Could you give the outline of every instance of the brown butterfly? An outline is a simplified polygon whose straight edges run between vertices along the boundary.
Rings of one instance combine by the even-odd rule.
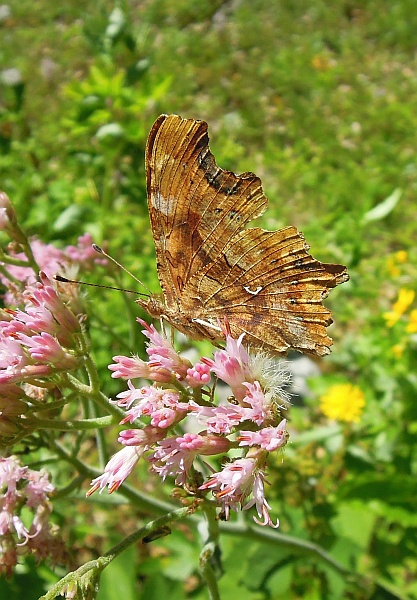
[[[204,121],[185,119],[175,115],[161,115],[153,125],[147,141],[146,156],[148,205],[156,252],[158,274],[163,296],[153,296],[137,301],[152,317],[165,319],[176,329],[195,339],[221,340],[224,336],[219,325],[227,317],[233,337],[245,334],[244,341],[252,346],[262,347],[278,355],[292,349],[319,355],[329,354],[332,341],[325,328],[332,323],[330,311],[321,304],[331,288],[349,279],[345,266],[318,262],[307,252],[309,248],[300,232],[293,225],[274,232],[258,228],[244,228],[247,223],[264,212],[268,202],[263,192],[260,179],[250,171],[239,175],[219,168],[209,148],[208,127]]]

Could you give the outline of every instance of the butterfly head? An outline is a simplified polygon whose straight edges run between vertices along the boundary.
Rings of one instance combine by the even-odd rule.
[[[156,319],[159,319],[165,315],[166,311],[166,307],[164,302],[162,298],[155,294],[152,294],[144,298],[138,298],[136,301],[150,316]]]

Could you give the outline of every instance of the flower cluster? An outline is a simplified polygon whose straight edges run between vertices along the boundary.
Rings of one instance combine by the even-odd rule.
[[[134,424],[136,428],[123,431],[119,434],[119,441],[125,447],[111,458],[102,475],[93,480],[89,495],[108,486],[110,492],[117,490],[142,457],[150,463],[152,469],[164,479],[168,476],[174,477],[177,485],[186,486],[188,490],[198,488],[199,495],[210,489],[217,499],[224,517],[228,518],[230,510],[247,509],[255,505],[262,525],[273,525],[264,491],[268,453],[283,447],[287,443],[286,421],[281,415],[287,398],[282,386],[288,382],[288,374],[264,353],[250,354],[243,345],[243,336],[236,340],[231,335],[227,322],[223,325],[226,342],[226,349],[215,351],[213,359],[203,358],[194,364],[177,353],[167,338],[142,320],[138,319],[144,328],[143,332],[149,340],[147,350],[148,362],[136,357],[114,356],[114,364],[109,366],[113,377],[127,379],[128,389],[117,396],[116,404],[125,410],[124,423]],[[225,464],[217,473],[201,458],[228,453],[231,448],[241,448],[241,457]],[[213,376],[230,387],[232,396],[219,403],[215,402],[213,390],[208,386]],[[197,477],[196,458],[206,471]],[[152,385],[140,385],[143,378],[151,380]],[[206,475],[205,482],[201,484],[201,475]]]
[[[0,267],[0,283],[4,286],[3,303],[6,308],[0,310],[0,432],[1,446],[10,445],[22,436],[31,432],[31,417],[42,407],[45,396],[53,397],[58,385],[57,374],[65,376],[68,372],[79,367],[84,350],[81,341],[82,304],[80,299],[79,286],[57,284],[51,277],[57,273],[73,274],[80,265],[87,266],[97,259],[97,254],[91,247],[91,236],[87,234],[79,239],[77,246],[69,246],[61,251],[36,239],[29,241],[18,225],[14,210],[6,194],[0,191],[0,229],[11,238],[7,253],[2,253],[2,263]]]
[[[107,260],[96,253],[92,245],[93,240],[91,235],[87,233],[79,237],[77,246],[70,245],[61,250],[50,244],[46,244],[36,238],[28,240],[18,224],[14,209],[7,195],[0,191],[0,230],[6,233],[12,240],[8,249],[8,253],[2,256],[3,264],[0,270],[0,283],[7,289],[4,297],[6,305],[19,305],[22,301],[22,292],[26,286],[35,284],[38,279],[38,272],[43,271],[50,279],[58,273],[70,278],[74,276],[77,269],[81,266],[85,269],[89,269],[94,264],[107,264]]]
[[[4,443],[29,425],[28,412],[35,410],[43,396],[42,390],[52,386],[50,378],[58,372],[67,372],[78,367],[80,350],[78,346],[78,336],[80,332],[80,323],[55,289],[52,282],[42,272],[40,276],[41,281],[32,285],[28,285],[23,293],[24,309],[2,309],[0,314],[0,434]]]
[[[54,489],[45,470],[36,471],[20,464],[16,457],[12,456],[7,458],[0,458],[0,574],[9,576],[17,563],[18,557],[24,554],[33,554],[39,561],[49,557],[56,563],[62,563],[65,556],[64,546],[57,527],[50,522],[51,508],[49,497]]]

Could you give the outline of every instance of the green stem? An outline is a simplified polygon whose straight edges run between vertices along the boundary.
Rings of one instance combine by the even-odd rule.
[[[97,394],[100,390],[100,381],[98,373],[94,362],[92,359],[90,354],[85,354],[85,362],[84,364],[88,374],[91,394]]]
[[[104,469],[108,461],[108,454],[105,433],[103,429],[97,429],[95,433],[97,450],[98,450],[99,462],[101,469]],[[92,414],[98,419],[98,413],[99,407],[93,402],[89,400],[89,407]]]
[[[39,265],[38,265],[33,253],[32,250],[30,243],[23,231],[18,225],[16,225],[16,229],[18,229],[24,237],[25,239],[24,248],[24,252],[28,259],[29,265],[32,268],[36,275],[38,277],[40,269]]]
[[[32,417],[31,421],[35,424],[37,429],[52,429],[62,431],[72,431],[87,430],[107,427],[118,422],[113,415],[89,419],[85,419],[73,421],[61,421],[54,419],[43,419]]]
[[[53,494],[53,500],[55,501],[61,498],[67,498],[68,495],[75,490],[78,490],[82,486],[84,479],[85,479],[83,475],[78,475],[66,486]]]
[[[216,518],[216,512],[215,505],[206,501],[201,505],[206,517],[207,531],[208,535],[203,548],[200,554],[199,565],[202,576],[206,583],[209,594],[210,600],[219,600],[220,597],[217,582],[222,573],[220,558],[219,529],[218,521]]]
[[[117,496],[123,498],[133,506],[137,508],[141,511],[153,515],[163,515],[176,509],[177,508],[174,504],[163,501],[140,492],[127,484],[123,484],[117,491]],[[57,440],[51,439],[50,446],[56,453],[60,457],[73,466],[76,471],[83,476],[84,479],[92,479],[100,475],[102,472],[91,467],[66,450]],[[104,503],[106,496],[92,496],[88,502],[94,502],[94,497],[96,502]]]
[[[62,398],[58,400],[49,401],[46,403],[39,401],[25,395],[24,399],[28,404],[32,404],[30,408],[32,412],[41,413],[43,412],[56,411],[62,408],[71,401],[69,398]]]
[[[4,267],[0,265],[0,274],[1,272],[4,276],[6,278],[16,284],[21,285],[21,281],[19,280],[8,272]],[[5,256],[2,252],[2,257]]]
[[[345,576],[349,575],[354,576],[351,571],[335,559],[320,546],[312,542],[298,538],[279,533],[275,530],[266,527],[262,528],[255,525],[248,525],[243,523],[219,522],[220,530],[231,535],[237,536],[243,539],[251,539],[273,544],[280,547],[284,546],[293,550],[294,553],[302,555],[313,554],[317,556],[332,567],[336,571],[340,574]]]
[[[32,269],[37,277],[40,270],[41,270],[34,257],[30,243],[25,233],[16,222],[13,225],[13,231],[12,238],[16,241],[23,247],[23,252],[26,256],[28,260],[23,260],[9,255],[1,251],[1,258],[2,262],[16,266],[19,266]],[[7,277],[12,278],[6,270]],[[22,283],[20,280],[18,283]]]
[[[66,381],[69,387],[82,396],[92,400],[104,409],[108,413],[109,413],[115,417],[121,419],[125,417],[125,413],[117,406],[109,402],[109,398],[100,391],[92,391],[91,387],[81,382],[70,373],[66,373]]]
[[[54,600],[56,596],[66,590],[68,586],[81,592],[80,596],[95,584],[97,584],[102,571],[118,556],[126,549],[153,532],[176,521],[186,518],[190,513],[194,511],[194,507],[186,507],[174,511],[156,519],[138,530],[127,537],[99,558],[88,562],[75,571],[68,574],[58,582],[43,596],[38,600]]]
[[[11,256],[2,252],[1,253],[1,259],[4,263],[16,266],[27,268],[32,268],[30,263],[26,260],[19,259]],[[21,280],[16,280],[20,281],[21,284]]]
[[[211,564],[215,555],[215,545],[212,543],[207,543],[200,554],[200,561],[199,559],[201,573],[206,583],[209,595],[210,600],[220,600],[220,596],[214,569]]]

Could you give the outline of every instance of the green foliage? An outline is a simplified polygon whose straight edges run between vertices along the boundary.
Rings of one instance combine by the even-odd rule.
[[[22,77],[13,83],[0,75],[0,187],[10,195],[26,228],[44,241],[67,246],[87,231],[154,291],[158,284],[146,205],[144,154],[147,132],[159,112],[174,112],[210,121],[212,149],[220,166],[239,172],[250,170],[260,175],[271,204],[261,224],[272,229],[293,223],[302,229],[314,255],[323,260],[348,264],[352,282],[332,292],[330,303],[334,318],[335,351],[319,366],[323,372],[309,383],[311,398],[289,410],[292,445],[270,470],[271,502],[281,521],[280,532],[320,545],[349,572],[359,575],[362,584],[323,561],[318,554],[299,554],[291,547],[226,535],[222,540],[224,574],[219,583],[223,598],[259,599],[417,599],[417,536],[415,472],[417,468],[416,333],[410,331],[412,304],[390,328],[383,313],[391,311],[401,288],[417,291],[416,208],[417,170],[415,159],[417,68],[415,53],[416,12],[414,0],[272,2],[265,0],[202,3],[197,0],[176,0],[82,3],[72,0],[63,6],[44,0],[34,3],[24,0],[10,3],[12,16],[0,23],[2,42],[0,56],[5,69],[18,69]],[[199,543],[187,528],[151,545],[151,550],[129,550],[103,574],[99,598],[207,598],[197,570]],[[88,291],[94,314],[90,325],[95,359],[101,370],[103,387],[111,395],[120,391],[106,369],[114,354],[143,352],[132,324],[138,313],[132,300],[113,291]],[[334,383],[348,381],[360,387],[367,399],[360,424],[331,424],[319,411],[318,398]],[[129,528],[115,516],[107,531],[82,532],[79,519],[92,518],[84,506],[82,515],[65,505],[68,541],[95,556],[112,527],[122,535]],[[0,581],[0,596],[18,600],[31,588],[36,599],[50,582],[51,573],[28,564],[9,582]],[[135,288],[125,274],[115,271],[107,279],[98,271],[87,276],[92,282]],[[405,261],[397,262],[397,252],[404,251]],[[107,513],[97,506],[100,519]]]

